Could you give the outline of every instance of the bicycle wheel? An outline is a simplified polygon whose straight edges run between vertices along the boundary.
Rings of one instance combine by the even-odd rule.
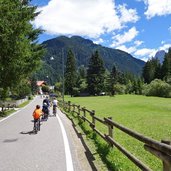
[[[36,122],[38,122],[38,131],[40,131],[40,119]]]
[[[34,121],[34,125],[33,130],[34,133],[37,133],[37,125],[36,121]]]
[[[57,110],[58,109],[54,106],[53,108],[53,112],[54,116],[56,116]]]

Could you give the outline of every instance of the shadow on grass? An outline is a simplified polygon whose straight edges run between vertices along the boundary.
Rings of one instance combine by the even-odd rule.
[[[7,113],[3,111],[0,112],[0,117],[6,117],[7,115]]]
[[[77,119],[76,118],[76,116],[72,115],[72,117],[69,116],[67,112],[66,114],[63,110],[63,113],[65,113],[67,117],[71,120],[73,128],[74,128],[74,130],[76,133],[78,137],[81,141],[82,145],[83,145],[85,150],[86,150],[85,153],[87,159],[93,171],[98,171],[95,165],[94,166],[94,162],[93,162],[95,159],[93,155],[89,149],[85,142],[82,134],[78,132],[77,128],[76,127],[77,125],[75,123],[73,118]]]
[[[72,111],[69,115],[66,111],[65,113],[66,115],[72,122],[72,124],[74,129],[77,134],[78,138],[80,138],[83,145],[86,150],[86,156],[91,166],[93,171],[97,171],[97,169],[94,164],[93,162],[95,159],[92,153],[86,144],[84,139],[81,133],[78,133],[76,126],[77,126],[74,121],[76,119],[78,122],[79,127],[80,127],[87,137],[92,140],[96,148],[96,151],[99,155],[101,159],[106,165],[108,170],[111,171],[117,171],[119,170],[118,166],[114,165],[116,164],[109,160],[108,161],[108,157],[110,152],[112,148],[102,139],[99,138],[101,137],[94,132],[92,130],[85,122],[73,114]]]
[[[99,135],[92,131],[90,127],[86,124],[83,124],[83,123],[82,119],[80,123],[79,121],[79,125],[83,131],[87,136],[88,138],[92,140],[95,145],[97,153],[98,153],[101,159],[106,165],[109,171],[118,171],[119,169],[112,161],[108,160],[109,154],[112,149],[110,145],[105,142]]]

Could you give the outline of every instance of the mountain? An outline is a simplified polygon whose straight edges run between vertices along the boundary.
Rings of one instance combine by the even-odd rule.
[[[164,57],[166,53],[164,50],[159,50],[161,51],[157,51],[154,58],[158,59],[162,65],[164,58]]]
[[[88,66],[91,55],[97,50],[103,59],[105,67],[110,71],[114,63],[117,66],[118,70],[122,71],[123,72],[129,72],[138,75],[140,75],[142,71],[142,68],[145,64],[145,62],[141,60],[135,58],[129,54],[123,51],[115,49],[104,47],[100,45],[94,44],[91,40],[82,38],[83,37],[75,36],[71,37],[71,38],[63,36],[61,36],[56,38],[45,41],[43,44],[47,50],[47,52],[43,59],[43,68],[37,74],[39,78],[39,79],[43,79],[52,83],[56,82],[56,81],[61,79],[62,71],[63,67],[62,63],[62,59],[64,59],[64,63],[66,62],[67,56],[67,52],[70,48],[72,50],[76,58],[77,64],[78,67],[82,65],[86,67]]]

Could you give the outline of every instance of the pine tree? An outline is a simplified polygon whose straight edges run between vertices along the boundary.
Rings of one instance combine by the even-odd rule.
[[[118,79],[118,72],[115,65],[114,65],[110,74],[110,84],[108,85],[110,85],[109,89],[112,96],[115,95],[114,85],[117,83]]]
[[[67,54],[66,68],[65,73],[65,91],[66,93],[71,95],[72,96],[73,96],[73,92],[74,88],[76,85],[77,76],[76,67],[76,60],[74,55],[72,51],[73,50],[69,50]]]
[[[89,62],[87,73],[87,78],[88,90],[91,95],[99,95],[102,90],[103,92],[104,86],[104,75],[105,71],[103,61],[101,57],[99,55],[98,51],[95,51],[94,55],[93,53],[92,55]]]
[[[148,83],[149,83],[156,78],[160,78],[160,70],[161,66],[160,68],[160,63],[158,59],[153,58],[149,60],[148,60],[145,65],[143,69],[143,73],[142,75],[144,79],[145,82]]]
[[[31,23],[34,19],[39,13],[36,12],[36,7],[29,5],[29,1],[9,0],[0,0],[0,48],[1,46],[0,55],[0,86],[5,92],[7,89],[12,87],[19,83],[30,75],[37,69],[40,63],[40,60],[44,52],[43,47],[36,42],[38,36],[42,31],[39,29],[34,29]]]
[[[166,82],[169,78],[170,80],[171,74],[171,47],[168,52],[167,54],[166,52],[164,59],[161,71],[162,71],[162,78],[166,80]]]

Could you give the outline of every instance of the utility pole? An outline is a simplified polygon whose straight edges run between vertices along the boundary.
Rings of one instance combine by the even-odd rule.
[[[62,94],[63,106],[64,104],[64,56],[63,47],[62,49]]]

